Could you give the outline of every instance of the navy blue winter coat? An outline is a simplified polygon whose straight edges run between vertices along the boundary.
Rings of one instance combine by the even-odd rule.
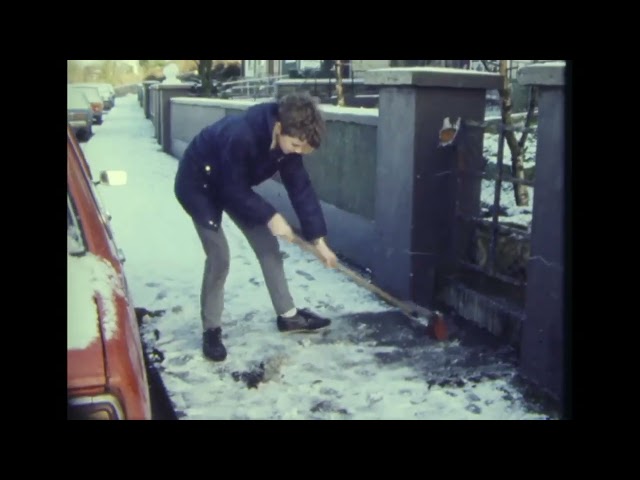
[[[180,161],[175,181],[175,195],[182,206],[198,225],[215,230],[219,228],[223,211],[227,211],[249,225],[265,225],[276,212],[275,208],[251,188],[279,173],[301,225],[303,235],[308,241],[327,235],[326,224],[321,207],[299,154],[285,154],[277,147],[270,151],[273,129],[278,113],[277,102],[267,102],[252,106],[240,115],[230,115],[205,128],[193,138]]]

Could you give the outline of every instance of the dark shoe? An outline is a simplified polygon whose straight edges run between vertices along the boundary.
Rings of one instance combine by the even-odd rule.
[[[284,332],[305,332],[317,330],[325,327],[331,324],[330,320],[321,317],[305,309],[298,309],[296,315],[290,318],[285,318],[281,316],[277,316],[277,326],[279,331]]]
[[[214,361],[221,361],[225,360],[227,353],[226,349],[221,340],[221,328],[216,328],[207,330],[203,334],[203,352],[206,357]]]

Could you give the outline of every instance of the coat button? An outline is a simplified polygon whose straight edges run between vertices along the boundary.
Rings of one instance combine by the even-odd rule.
[[[211,169],[211,166],[209,165],[205,165],[205,171],[208,173],[210,173]]]
[[[217,227],[217,225],[213,220],[209,220],[208,224],[214,227]]]
[[[204,183],[206,184],[203,184],[203,188],[206,188],[204,189],[208,188],[208,184]]]

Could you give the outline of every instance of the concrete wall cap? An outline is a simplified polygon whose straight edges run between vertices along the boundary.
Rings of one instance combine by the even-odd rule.
[[[412,67],[410,68],[389,68],[369,70],[363,73],[365,84],[371,85],[394,86],[440,87],[457,88],[488,89],[497,89],[502,87],[502,77],[499,73],[483,72],[471,70],[437,67]]]
[[[546,62],[544,63],[534,64],[525,66],[519,69],[517,73],[517,81],[522,85],[536,85],[559,86],[565,86],[565,72],[566,62]]]

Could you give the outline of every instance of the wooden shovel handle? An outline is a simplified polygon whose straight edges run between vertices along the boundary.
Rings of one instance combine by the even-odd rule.
[[[391,304],[403,310],[406,314],[413,315],[414,311],[404,302],[396,298],[375,285],[371,283],[367,279],[338,261],[336,268],[340,271],[348,276],[359,285],[378,295]],[[299,246],[305,250],[315,255],[318,259],[323,260],[316,247],[313,245],[305,241],[296,235],[295,234],[293,243]]]
[[[433,332],[431,333],[438,341],[444,341],[448,339],[448,329],[447,324],[441,312],[430,310],[412,303],[401,301],[370,282],[365,278],[356,272],[337,261],[337,269],[348,276],[359,285],[376,294],[385,300],[390,304],[395,306],[414,322],[423,327],[427,327]],[[323,260],[316,247],[294,234],[293,243],[305,250],[315,255],[318,259]]]

